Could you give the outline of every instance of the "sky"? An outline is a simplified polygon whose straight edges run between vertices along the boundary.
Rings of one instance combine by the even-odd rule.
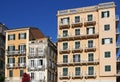
[[[59,10],[63,10],[67,9],[83,7],[88,6],[96,5],[100,3],[109,2],[114,1],[116,3],[117,7],[116,15],[120,15],[120,0],[0,0],[0,22],[3,23],[10,29],[16,28],[30,26],[37,27],[45,34],[43,35],[49,36],[51,37],[53,42],[56,42],[57,40],[57,11]]]

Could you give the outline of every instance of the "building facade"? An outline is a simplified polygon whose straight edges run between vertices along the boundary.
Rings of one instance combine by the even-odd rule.
[[[57,49],[55,45],[47,38],[45,37],[46,38],[37,39],[39,40],[34,40],[29,42],[29,48],[28,63],[28,73],[30,74],[32,82],[57,82]]]
[[[115,13],[116,6],[114,2],[109,2],[107,3],[103,3],[93,6],[86,7],[80,8],[71,9],[63,10],[58,11],[58,15],[57,13],[58,19],[58,62],[57,60],[58,66],[58,79],[57,77],[58,82],[116,82],[116,72],[117,74],[116,67],[116,55],[118,47],[116,46],[117,42],[117,37],[119,34],[119,32],[117,30],[117,26],[119,19],[119,18]]]
[[[21,82],[21,80],[23,73],[28,73],[28,60],[29,46],[28,48],[29,41],[41,38],[45,37],[44,36],[40,30],[36,28],[30,27],[22,27],[24,28],[20,28],[14,29],[6,30],[6,46],[5,50],[6,48],[5,57],[5,73],[6,81],[11,82]]]
[[[5,74],[5,30],[7,30],[7,28],[4,24],[0,23],[0,77],[1,75],[4,76]]]

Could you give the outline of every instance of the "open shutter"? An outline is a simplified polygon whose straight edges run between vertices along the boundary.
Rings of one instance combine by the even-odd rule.
[[[18,39],[20,39],[20,34],[19,32]]]
[[[15,63],[15,58],[13,58],[13,63]]]
[[[8,64],[9,62],[9,57],[8,59]]]
[[[20,58],[18,58],[18,63],[20,63]]]
[[[107,11],[107,17],[111,16],[110,15],[109,11]]]
[[[13,34],[13,40],[15,40],[15,34]]]
[[[24,39],[26,39],[26,33],[24,33]]]
[[[8,35],[8,40],[10,40],[10,35]]]

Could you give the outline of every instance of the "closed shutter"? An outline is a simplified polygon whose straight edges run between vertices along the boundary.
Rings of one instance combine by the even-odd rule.
[[[13,40],[15,40],[15,34],[13,34]]]
[[[110,15],[109,11],[107,11],[107,17],[111,16]]]
[[[10,40],[10,35],[8,35],[8,40]]]
[[[20,34],[19,32],[18,39],[20,39]]]

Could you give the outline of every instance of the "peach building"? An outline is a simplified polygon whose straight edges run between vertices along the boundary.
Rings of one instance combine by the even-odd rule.
[[[45,37],[44,36],[41,31],[37,28],[31,27],[25,27],[21,28],[18,28],[14,29],[6,30],[6,44],[5,51],[6,49],[5,54],[5,72],[6,82],[21,82],[21,80],[23,73],[26,73],[24,72],[28,73],[28,63],[29,47],[29,41],[34,40],[41,38]]]
[[[57,60],[58,66],[58,76],[57,81],[60,82],[116,82],[116,77],[117,73],[116,68],[116,55],[118,47],[116,46],[117,42],[117,37],[119,33],[117,26],[119,19],[119,17],[115,14],[116,6],[114,2],[108,2],[106,3],[101,3],[97,5],[93,6],[79,8],[63,10],[59,10],[57,14],[58,18],[58,62]]]

